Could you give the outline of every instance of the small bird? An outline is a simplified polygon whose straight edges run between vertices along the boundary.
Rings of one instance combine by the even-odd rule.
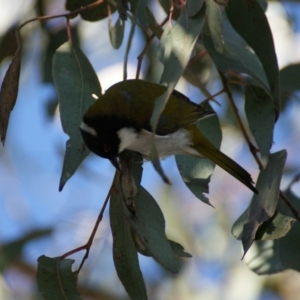
[[[93,152],[101,157],[109,159],[114,166],[119,169],[117,157],[125,149],[139,152],[145,159],[149,159],[152,142],[152,130],[150,122],[155,100],[166,91],[166,87],[161,85],[141,80],[134,79],[120,82],[112,86],[92,104],[84,115],[80,130],[86,146]],[[155,143],[160,159],[173,155],[182,154],[210,159],[245,185],[255,193],[257,192],[249,173],[234,161],[216,148],[198,129],[195,124],[199,120],[214,115],[214,112],[210,112],[201,107],[179,92],[174,90],[160,116],[155,134]]]

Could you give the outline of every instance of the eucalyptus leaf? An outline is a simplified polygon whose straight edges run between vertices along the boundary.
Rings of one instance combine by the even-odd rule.
[[[261,88],[250,85],[246,87],[245,96],[245,110],[248,122],[252,133],[259,148],[262,162],[265,167],[267,165],[270,150],[273,143],[273,134],[275,122],[275,113],[273,105],[272,100],[268,94]]]
[[[239,33],[254,51],[259,58],[262,64],[268,80],[272,97],[274,107],[276,114],[276,121],[279,114],[280,106],[279,83],[279,73],[277,59],[271,31],[266,17],[263,10],[257,1],[239,0],[230,0],[226,8],[227,16],[235,30]]]
[[[256,233],[260,225],[274,216],[278,200],[279,194],[279,190],[281,178],[287,155],[286,150],[281,150],[281,151],[274,153],[270,155],[268,163],[265,169],[260,172],[257,182],[256,186],[260,194],[254,194],[249,209],[249,214],[247,222],[243,226],[242,236],[242,241],[244,249],[244,256],[252,244],[255,238]]]
[[[258,241],[254,243],[246,257],[245,260],[249,268],[256,273],[260,275],[268,274],[272,274],[284,271],[288,269],[293,269],[299,272],[300,270],[300,261],[299,257],[300,249],[300,242],[299,238],[300,232],[300,226],[299,222],[294,222],[291,229],[283,238],[270,241]],[[284,192],[285,196],[296,211],[300,211],[300,199],[293,194],[290,190]],[[294,217],[286,204],[281,201],[278,204],[278,208],[279,212],[292,218]]]
[[[112,22],[110,16],[109,18],[109,24],[108,22],[109,28],[109,34],[111,45],[112,45],[114,49],[118,49],[122,44],[122,43],[124,36],[125,22],[119,17],[114,25],[112,25]]]
[[[131,235],[131,230],[129,225],[123,214],[123,195],[115,189],[113,189],[110,201],[110,221],[113,239],[113,257],[115,266],[118,276],[127,292],[131,300],[146,300],[147,296],[146,289],[142,274],[140,269],[136,247]],[[118,182],[115,182],[117,188],[120,188],[120,183],[117,179]]]
[[[66,300],[64,299],[80,300],[82,299],[77,289],[77,276],[76,272],[73,272],[71,267],[75,260],[67,259],[51,258],[43,255],[38,258],[37,280],[39,291],[43,296],[43,299],[48,300]]]
[[[69,178],[73,175],[80,164],[89,153],[89,151],[86,147],[80,133],[79,128],[82,122],[83,115],[87,109],[94,101],[92,97],[93,94],[101,96],[101,87],[96,74],[90,63],[79,47],[68,42],[58,48],[53,58],[53,72],[54,82],[57,90],[58,96],[61,120],[64,132],[70,137],[66,144],[66,151],[64,159],[63,168],[59,186],[60,192]]]
[[[287,66],[280,70],[279,74],[280,78],[281,97],[282,109],[284,109],[289,99],[293,93],[300,90],[300,80],[299,82],[300,74],[300,64],[292,64]]]
[[[136,234],[139,240],[153,258],[165,268],[173,273],[178,273],[178,262],[174,254],[171,246],[165,234],[165,222],[163,214],[158,205],[151,195],[141,186],[140,187],[135,199],[136,208],[134,216],[123,203],[123,210],[127,220],[135,234]]]
[[[200,200],[207,204],[212,206],[208,198],[205,194],[209,194],[209,185],[210,179],[216,165],[211,160],[204,158],[198,158],[190,156],[184,155],[175,155],[176,163],[181,176],[183,180],[186,185],[195,196]],[[210,140],[217,149],[221,149],[220,148],[222,137],[222,133],[219,122],[218,118],[215,114],[214,116],[200,120],[197,124],[198,129],[202,132],[204,136]],[[207,108],[210,110],[212,108]]]
[[[19,84],[20,73],[21,61],[21,48],[19,47],[16,52],[10,64],[2,82],[0,94],[0,132],[1,142],[4,144],[10,116],[10,114],[13,109],[17,99]]]
[[[109,14],[108,5],[110,8],[110,13],[111,13],[115,12],[117,8],[114,6],[106,2],[103,2],[93,8],[83,12],[80,14],[83,19],[87,21],[96,21],[101,20],[107,17]],[[98,0],[66,0],[66,9],[70,11],[73,11],[78,9],[82,7],[93,3],[97,1]]]
[[[156,37],[160,39],[163,33],[163,29],[162,28],[158,23],[155,18],[152,12],[149,8],[150,7],[146,6],[146,15],[148,24],[153,33],[154,33]]]
[[[240,38],[237,33],[233,32],[230,28],[224,31],[224,50],[222,54],[218,53],[215,49],[212,38],[208,35],[204,33],[202,37],[203,39],[203,43],[217,67],[219,69],[224,72],[229,72],[231,71],[243,74],[247,74],[251,76],[258,81],[258,85],[262,86],[265,90],[270,91],[268,80],[262,65],[256,54],[251,51],[244,42]]]
[[[222,22],[220,9],[217,3],[213,0],[206,0],[206,17],[205,15],[206,20],[209,30],[209,32],[213,42],[215,50],[219,53],[223,53],[224,49],[224,43],[222,29]]]

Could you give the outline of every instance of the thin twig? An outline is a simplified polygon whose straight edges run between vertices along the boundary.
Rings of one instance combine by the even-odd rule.
[[[154,32],[152,35],[148,36],[148,35],[145,31],[146,39],[146,43],[143,49],[140,54],[139,54],[137,58],[138,62],[136,74],[136,79],[140,78],[139,77],[142,64],[142,63],[144,56],[145,55],[147,50],[150,45],[151,42],[155,36]],[[163,26],[167,23],[168,19],[168,17],[167,16],[160,25],[161,27]]]
[[[281,198],[285,203],[291,211],[297,221],[300,222],[300,218],[298,210],[296,210],[285,196],[283,192],[281,191],[280,190],[280,194],[279,194]]]
[[[232,94],[229,88],[226,77],[225,77],[221,71],[218,71],[223,85],[224,91],[227,95],[232,108],[244,137],[248,145],[249,149],[252,154],[258,165],[260,170],[264,169],[263,168],[263,165],[259,158],[257,154],[259,150],[253,145],[241,119],[240,115],[239,115],[237,106],[236,106],[232,96]]]
[[[105,200],[102,207],[95,224],[92,232],[86,244],[77,248],[74,249],[64,254],[59,257],[58,263],[63,259],[80,251],[85,250],[86,250],[86,252],[77,271],[77,275],[79,273],[86,259],[88,258],[90,249],[91,247],[99,225],[103,218],[104,211],[110,198],[112,190],[114,189],[115,180],[118,172],[117,169],[112,182],[112,183]]]
[[[43,21],[51,19],[63,17],[70,18],[76,15],[93,8],[105,2],[105,0],[99,0],[97,1],[92,3],[85,6],[80,7],[80,8],[70,12],[62,14],[47,16],[42,16],[33,18],[26,21],[20,25],[17,29],[18,30],[19,30],[27,24],[34,21]]]

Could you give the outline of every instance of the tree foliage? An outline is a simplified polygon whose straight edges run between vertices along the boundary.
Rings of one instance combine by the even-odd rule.
[[[244,256],[255,242],[256,258],[248,266],[258,274],[271,274],[291,268],[299,271],[299,259],[300,247],[296,233],[300,230],[299,199],[291,191],[292,183],[286,191],[279,190],[288,154],[283,145],[281,150],[276,152],[272,150],[274,129],[282,111],[286,106],[294,92],[299,89],[299,82],[295,79],[300,73],[299,65],[290,65],[279,71],[272,34],[265,13],[267,2],[262,0],[232,0],[216,1],[212,0],[158,1],[165,14],[165,20],[157,20],[155,12],[141,0],[116,1],[110,0],[66,0],[65,6],[68,12],[55,16],[39,16],[19,26],[16,31],[18,47],[2,83],[0,97],[0,130],[1,140],[4,145],[10,115],[17,98],[21,61],[22,44],[19,33],[28,22],[43,21],[59,17],[66,18],[66,34],[61,31],[49,36],[50,40],[46,51],[45,70],[49,71],[51,58],[53,79],[57,92],[62,126],[69,139],[66,144],[65,154],[59,187],[60,192],[89,153],[80,135],[79,128],[84,112],[94,101],[92,95],[100,96],[102,92],[101,84],[92,65],[80,47],[80,43],[73,18],[96,22],[107,19],[111,48],[118,49],[123,43],[127,43],[123,74],[126,81],[126,65],[135,28],[139,28],[144,38],[144,47],[137,61],[136,78],[140,76],[145,57],[153,43],[158,40],[157,52],[150,59],[159,59],[163,67],[159,82],[167,86],[166,92],[156,99],[151,119],[151,127],[155,130],[161,113],[180,78],[184,77],[189,83],[197,87],[206,98],[202,105],[210,106],[221,93],[226,96],[233,111],[233,115],[256,162],[258,176],[256,187],[260,193],[253,196],[250,205],[232,226],[232,235],[243,242]],[[117,274],[131,299],[147,299],[147,293],[137,254],[153,257],[162,267],[173,273],[178,273],[181,257],[191,257],[180,244],[168,239],[165,233],[165,220],[162,211],[152,196],[141,184],[143,169],[140,155],[126,151],[120,158],[122,173],[117,170],[103,209],[109,203],[110,220],[113,242],[113,257]],[[39,289],[45,299],[81,299],[76,284],[77,277],[91,247],[95,232],[93,232],[87,244],[56,258],[39,257],[37,280]],[[175,160],[183,181],[191,192],[200,200],[207,204],[211,204],[208,198],[210,180],[215,165],[209,160],[178,155]],[[201,131],[216,147],[220,148],[222,134],[219,120],[216,116],[202,121],[198,125]],[[65,258],[81,249],[87,252],[77,272],[71,272],[72,261]],[[153,143],[151,158],[154,167],[165,181],[169,182],[167,171],[162,168]],[[211,95],[207,82],[211,76],[223,86],[216,95]],[[244,97],[244,110],[249,128],[237,108],[236,95]],[[129,37],[124,35],[125,24],[132,27]],[[45,72],[44,81],[51,81],[49,74]],[[118,15],[114,25],[112,21],[113,12]],[[102,210],[94,230],[101,223]],[[266,254],[266,242],[272,250]]]

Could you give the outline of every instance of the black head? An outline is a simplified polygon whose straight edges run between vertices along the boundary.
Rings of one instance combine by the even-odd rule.
[[[100,156],[104,158],[110,159],[118,155],[119,145],[120,141],[117,134],[118,129],[113,126],[114,122],[109,118],[100,118],[102,119],[96,118],[90,119],[84,118],[83,123],[80,129],[84,141],[86,145],[91,151]]]
[[[117,158],[119,151],[120,140],[117,133],[121,128],[128,127],[133,127],[133,124],[124,119],[110,116],[98,117],[91,118],[83,117],[83,123],[80,128],[81,133],[84,141],[89,150],[102,157],[110,160],[115,167],[118,168]]]

